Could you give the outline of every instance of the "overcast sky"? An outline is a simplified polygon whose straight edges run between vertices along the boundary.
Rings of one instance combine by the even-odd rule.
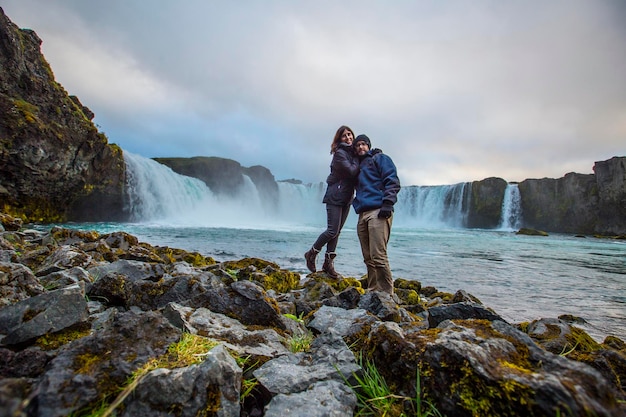
[[[512,182],[532,178],[558,178],[569,172],[592,173],[593,162],[626,155],[626,0],[397,1],[314,1],[104,0],[0,0],[0,6],[18,27],[33,29],[43,41],[42,50],[60,84],[96,114],[94,121],[112,142],[126,150],[147,157],[215,156],[233,159],[245,166],[262,165],[270,169],[277,180],[295,178],[308,182],[324,181],[329,171],[329,146],[336,129],[344,123],[358,134],[364,133],[395,162],[403,185],[432,185],[451,184],[496,176]]]

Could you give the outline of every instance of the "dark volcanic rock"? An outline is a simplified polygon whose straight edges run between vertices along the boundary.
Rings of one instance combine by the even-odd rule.
[[[83,282],[65,288],[35,296],[0,309],[0,333],[5,335],[0,341],[1,345],[12,345],[22,343],[51,332],[55,332],[87,320],[88,314]]]
[[[31,298],[7,297],[0,309],[0,336],[6,345],[0,348],[0,417],[17,415],[64,416],[101,412],[103,406],[116,415],[264,415],[348,415],[365,411],[349,387],[357,377],[373,376],[374,368],[392,392],[391,399],[409,415],[414,415],[417,396],[446,416],[483,415],[488,416],[571,415],[623,416],[625,411],[626,343],[612,336],[600,345],[585,333],[564,320],[543,320],[511,326],[465,291],[445,295],[434,288],[399,280],[397,288],[416,293],[404,298],[364,291],[355,277],[324,282],[321,275],[310,274],[305,281],[323,283],[326,287],[283,282],[291,277],[276,264],[253,258],[215,263],[183,251],[150,246],[127,234],[100,235],[95,232],[79,232],[56,227],[48,233],[33,231],[4,232],[3,252],[22,253],[0,266],[0,294],[23,281],[27,285],[66,272],[54,284],[73,283],[54,292],[48,287],[21,294]],[[148,261],[132,260],[140,247]],[[89,284],[91,301],[86,302],[82,286]],[[58,271],[37,277],[32,271]],[[107,261],[100,253],[116,254]],[[98,266],[88,266],[95,259]]]
[[[467,220],[467,227],[474,228],[495,228],[499,226],[500,221],[505,190],[507,186],[507,182],[500,178],[488,178],[481,181],[474,181],[471,185],[470,205]]]
[[[615,157],[605,161],[595,162],[594,169],[598,190],[598,223],[595,231],[605,234],[614,235],[626,235],[626,158],[621,158]]]
[[[575,233],[595,233],[598,220],[597,204],[598,200],[596,177],[591,174],[584,174],[568,173],[563,178],[555,179],[527,179],[519,184],[525,227],[549,231]]]
[[[77,98],[71,98],[61,85],[55,81],[51,68],[40,51],[41,40],[33,30],[17,29],[0,8],[0,203],[5,209],[30,221],[105,220],[123,220],[123,191],[125,176],[125,166],[121,149],[108,143],[105,135],[99,132],[92,122],[93,113],[81,104]]]

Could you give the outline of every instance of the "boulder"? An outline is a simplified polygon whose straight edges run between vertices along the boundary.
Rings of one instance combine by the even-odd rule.
[[[124,403],[124,411],[120,415],[124,417],[145,416],[164,417],[171,416],[175,406],[177,416],[187,416],[192,417],[202,415],[231,416],[239,416],[240,411],[239,400],[242,372],[233,358],[221,344],[209,351],[204,361],[200,363],[181,368],[172,369],[160,368],[154,370],[142,377],[132,395],[127,397]]]
[[[317,333],[330,333],[337,334],[343,337],[350,338],[361,334],[375,322],[381,320],[364,309],[352,309],[348,310],[337,307],[323,306],[313,313],[313,319],[308,323],[307,327],[313,330]]]
[[[262,325],[284,330],[286,326],[281,315],[280,310],[275,300],[267,297],[265,291],[258,285],[250,281],[234,281],[229,287],[211,288],[202,293],[196,294],[189,300],[188,305],[192,307],[206,307],[215,312],[224,314],[237,319],[245,324],[252,325]]]
[[[284,344],[283,339],[274,329],[255,329],[248,330],[246,326],[237,320],[204,308],[198,308],[187,312],[187,325],[192,329],[192,332],[215,340],[223,341],[225,345],[243,357],[247,356],[260,357],[264,359],[269,358],[289,353]]]
[[[359,302],[358,307],[367,311],[384,321],[390,321],[399,322],[401,319],[401,313],[395,301],[390,294],[383,292],[375,291],[371,291],[362,296]]]
[[[0,340],[0,345],[14,345],[29,341],[45,334],[56,332],[85,321],[88,317],[87,303],[85,297],[84,284],[81,283],[32,297],[14,304],[0,308],[0,335],[5,335]]]
[[[333,380],[328,380],[312,384],[307,390],[299,393],[287,394],[279,394],[273,397],[269,404],[265,408],[264,417],[325,417],[329,416],[338,417],[353,417],[357,401],[355,393],[343,383]]]
[[[491,310],[479,304],[468,302],[458,302],[453,304],[434,307],[428,309],[428,319],[429,327],[432,328],[436,327],[441,323],[447,320],[464,319],[483,319],[491,321],[497,320],[504,321],[502,318]]]
[[[33,296],[39,295],[45,292],[44,288],[29,268],[21,264],[8,262],[0,262],[0,308],[29,298]]]
[[[273,395],[299,393],[307,390],[314,384],[321,381],[332,380],[343,382],[344,378],[349,378],[361,368],[356,364],[354,356],[340,336],[329,333],[318,336],[313,343],[309,352],[282,355],[267,362],[252,373],[262,387]],[[318,397],[318,401],[325,401]]]
[[[166,352],[169,345],[179,339],[181,332],[172,326],[157,312],[126,312],[116,314],[109,325],[92,334],[74,341],[67,346],[51,361],[38,386],[38,415],[54,417],[66,416],[81,409],[87,405],[100,402],[104,398],[116,396],[133,372],[148,361]]]

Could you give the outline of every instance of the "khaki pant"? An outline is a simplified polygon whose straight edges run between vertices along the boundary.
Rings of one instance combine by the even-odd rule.
[[[364,261],[367,267],[367,271],[368,275],[367,279],[368,289],[375,291],[383,291],[393,295],[393,280],[389,264],[387,253],[387,246],[389,239],[393,216],[387,219],[382,218],[378,218],[379,209],[374,209],[360,214],[357,225],[357,232],[360,243]]]

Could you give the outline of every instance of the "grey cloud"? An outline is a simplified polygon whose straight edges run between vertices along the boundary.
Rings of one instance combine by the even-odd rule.
[[[547,176],[556,177],[570,171],[589,172],[594,161],[624,154],[626,87],[622,73],[626,65],[626,6],[620,1],[435,1],[382,3],[377,1],[323,2],[308,3],[287,1],[259,2],[155,1],[5,0],[4,11],[19,25],[35,29],[53,56],[48,56],[61,83],[95,111],[98,122],[111,139],[132,152],[148,156],[192,156],[200,153],[236,159],[245,165],[264,164],[279,178],[300,178],[306,181],[323,181],[328,171],[328,146],[338,125],[348,124],[358,133],[368,133],[375,144],[393,157],[406,184],[456,183],[495,175],[510,180]],[[108,74],[116,74],[109,87],[90,80],[88,60]],[[123,105],[106,91],[126,91],[130,98]],[[75,56],[67,55],[67,45],[82,43]]]

